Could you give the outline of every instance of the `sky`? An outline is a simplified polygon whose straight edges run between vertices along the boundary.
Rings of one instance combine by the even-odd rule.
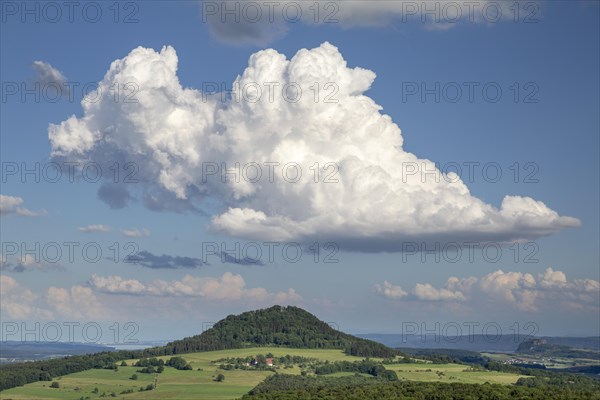
[[[109,343],[174,339],[196,334],[227,315],[278,304],[301,306],[346,333],[415,333],[591,336],[600,334],[599,132],[600,8],[596,1],[479,2],[348,1],[294,2],[147,1],[50,3],[2,1],[0,67],[2,87],[1,99],[0,280],[2,340],[79,340]]]

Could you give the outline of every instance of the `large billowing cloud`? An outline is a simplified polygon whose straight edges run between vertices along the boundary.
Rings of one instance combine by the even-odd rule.
[[[475,305],[487,302],[506,304],[522,311],[533,311],[558,305],[571,309],[575,308],[579,309],[586,308],[600,311],[600,282],[592,279],[577,279],[569,281],[564,272],[548,268],[542,273],[538,274],[537,278],[528,273],[497,270],[480,278],[472,277],[464,278],[450,277],[442,288],[436,288],[429,284],[417,284],[412,291],[405,291],[400,285],[396,285],[386,281],[382,284],[375,285],[375,291],[386,298],[423,301],[464,302],[469,302]]]
[[[442,0],[430,1],[400,0],[334,0],[318,2],[290,0],[285,0],[274,2],[263,2],[251,0],[230,1],[226,0],[202,0],[202,21],[207,24],[210,32],[214,37],[226,43],[263,45],[285,35],[296,24],[335,26],[345,29],[357,27],[385,27],[391,25],[419,24],[427,29],[448,29],[461,24],[492,24],[505,21],[523,21],[534,22],[540,19],[540,5],[536,1],[510,2],[489,0],[469,1]]]
[[[435,164],[405,150],[400,129],[365,92],[371,87],[376,73],[359,67],[349,68],[337,48],[327,42],[312,50],[302,49],[290,60],[273,49],[259,51],[250,57],[248,66],[230,87],[241,88],[230,98],[182,87],[177,77],[178,59],[175,50],[168,46],[159,51],[138,47],[124,58],[113,62],[99,86],[98,96],[82,100],[83,114],[49,126],[53,158],[80,162],[98,162],[107,172],[117,164],[124,168],[134,162],[135,184],[120,178],[120,186],[152,209],[178,211],[221,208],[213,216],[210,229],[244,239],[302,242],[335,242],[342,248],[366,251],[399,251],[403,241],[508,241],[533,239],[579,225],[578,219],[560,215],[540,201],[527,197],[507,195],[498,208],[471,195],[466,185],[452,172],[446,175],[436,169]],[[136,95],[115,101],[110,88],[127,86],[136,88]],[[225,175],[226,169],[237,169],[238,175]],[[319,165],[317,177],[315,163]]]

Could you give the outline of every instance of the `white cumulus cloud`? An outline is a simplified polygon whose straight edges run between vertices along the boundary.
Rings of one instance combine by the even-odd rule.
[[[427,301],[469,302],[476,306],[484,301],[495,304],[499,302],[510,306],[522,311],[536,311],[542,308],[552,308],[557,304],[565,308],[571,308],[575,305],[579,308],[599,309],[600,297],[600,282],[592,279],[577,279],[569,281],[564,272],[548,268],[542,273],[538,274],[537,279],[531,274],[521,272],[497,270],[480,278],[470,277],[461,279],[456,277],[449,278],[443,287],[437,288],[428,283],[417,283],[412,291],[406,291],[400,286],[385,281],[384,284],[377,284],[373,287],[378,294],[390,299],[397,299]]]
[[[145,228],[141,229],[135,228],[131,228],[133,229],[124,229],[121,231],[124,236],[131,237],[146,237],[150,235],[150,231],[149,230]]]
[[[466,299],[463,293],[459,291],[453,291],[446,288],[442,288],[438,289],[429,284],[416,284],[414,291],[415,296],[420,300],[429,300],[433,301],[444,300],[452,300],[461,301]]]
[[[141,282],[136,279],[128,279],[118,276],[102,277],[94,274],[89,281],[91,288],[100,292],[112,294],[145,295],[152,296],[199,297],[211,300],[246,300],[260,302],[272,301],[278,303],[287,303],[301,301],[302,297],[292,288],[285,292],[272,293],[261,287],[253,288],[247,288],[246,283],[241,275],[226,272],[219,278],[200,278],[187,275],[180,280],[169,281],[161,280],[155,280],[147,282]]]
[[[409,294],[403,290],[401,286],[394,285],[387,281],[384,281],[384,284],[375,284],[375,290],[379,293],[383,295],[388,298],[396,299],[403,298]]]
[[[109,310],[106,309],[95,295],[91,288],[79,285],[76,285],[69,288],[50,287],[47,292],[47,303],[60,315],[66,317],[85,319],[86,318],[96,318],[100,319],[105,318],[109,315]]]
[[[64,86],[67,80],[65,76],[58,70],[48,63],[43,61],[34,61],[32,66],[37,73],[37,81],[43,85],[47,85],[51,84],[55,85],[62,90],[66,90],[68,86]]]
[[[34,217],[46,214],[45,210],[37,211],[33,211],[21,206],[24,202],[22,198],[17,196],[1,195],[0,193],[0,215],[4,215],[13,214],[20,216]]]
[[[0,311],[3,317],[18,320],[22,320],[30,318],[37,318],[48,319],[52,317],[52,313],[36,305],[39,296],[29,289],[22,286],[13,278],[5,275],[0,275]]]
[[[351,69],[335,46],[324,43],[313,50],[301,49],[290,59],[272,49],[257,52],[250,57],[247,68],[236,79],[233,86],[246,89],[245,95],[223,101],[219,95],[208,95],[196,89],[182,87],[177,76],[178,56],[170,45],[160,51],[139,47],[124,58],[113,62],[99,86],[103,94],[113,87],[135,82],[138,89],[134,102],[116,102],[108,95],[95,102],[82,101],[83,114],[49,126],[49,134],[54,158],[85,162],[94,161],[108,168],[115,163],[133,162],[137,165],[138,193],[145,205],[154,210],[181,210],[201,208],[203,204],[220,204],[222,210],[212,218],[210,229],[238,238],[304,242],[335,242],[342,248],[364,251],[398,251],[404,240],[448,241],[508,241],[532,239],[581,224],[576,218],[561,216],[541,201],[514,195],[506,195],[498,208],[473,196],[461,179],[431,179],[431,171],[437,171],[434,163],[405,150],[400,129],[365,92],[371,87],[376,73],[357,67]],[[234,166],[262,165],[262,180],[226,178],[225,170]],[[402,165],[421,165],[420,173],[407,175]],[[291,87],[303,96],[283,95],[282,89]],[[207,166],[219,166],[217,176],[207,176]],[[273,167],[275,179],[267,180],[267,164]],[[314,83],[321,87],[320,97],[315,100]],[[296,178],[298,170],[302,173],[294,183],[288,177]],[[121,185],[126,196],[131,196],[125,185]],[[325,95],[335,93],[329,101],[325,101]],[[295,162],[298,168],[284,169]],[[325,175],[335,178],[324,183]]]
[[[80,232],[87,233],[110,232],[111,228],[110,227],[102,224],[92,224],[94,225],[90,225],[77,228]]]

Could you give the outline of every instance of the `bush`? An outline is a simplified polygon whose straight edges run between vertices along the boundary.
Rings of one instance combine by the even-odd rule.
[[[220,382],[224,381],[225,380],[225,376],[222,374],[218,374],[215,379],[215,381]]]
[[[174,368],[178,370],[192,370],[192,369],[191,365],[186,362],[186,360],[181,357],[172,357],[167,361],[166,365]]]
[[[132,380],[136,380],[138,379],[138,375],[137,374],[133,374],[130,378]]]
[[[54,381],[50,386],[52,388],[60,388],[60,386],[59,382]]]

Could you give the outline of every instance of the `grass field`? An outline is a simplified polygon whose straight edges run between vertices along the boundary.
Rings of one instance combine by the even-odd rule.
[[[482,384],[486,382],[504,384],[511,384],[516,382],[521,377],[525,377],[516,374],[493,371],[468,371],[468,366],[457,364],[395,364],[393,365],[386,365],[387,369],[396,371],[399,378],[402,379],[416,381],[429,381],[471,383]]]
[[[68,375],[54,380],[60,383],[60,388],[50,388],[51,382],[38,382],[0,392],[0,400],[10,400],[81,399],[113,398],[110,393],[115,393],[117,399],[196,399],[215,400],[239,398],[274,372],[267,371],[221,370],[211,362],[223,358],[252,356],[258,354],[272,353],[277,357],[293,355],[322,360],[337,361],[344,360],[353,361],[363,359],[346,355],[340,350],[322,350],[261,347],[186,354],[179,355],[192,365],[193,371],[179,371],[169,367],[165,368],[164,372],[158,375],[157,388],[151,391],[138,392],[140,387],[153,383],[156,374],[137,373],[138,380],[129,379],[140,368],[132,366],[135,360],[127,360],[128,366],[119,366],[117,371],[96,369]],[[385,367],[397,372],[400,379],[423,381],[432,381],[478,383],[486,382],[507,384],[515,382],[520,376],[513,374],[481,371],[473,372],[465,372],[466,366],[455,364],[393,364]],[[290,369],[281,369],[282,373],[299,374],[301,369],[296,366]],[[223,382],[214,382],[214,377],[221,372],[226,377]],[[132,388],[135,393],[125,394],[119,393]],[[94,393],[94,388],[98,388],[98,392]],[[333,376],[347,375],[342,373]]]

